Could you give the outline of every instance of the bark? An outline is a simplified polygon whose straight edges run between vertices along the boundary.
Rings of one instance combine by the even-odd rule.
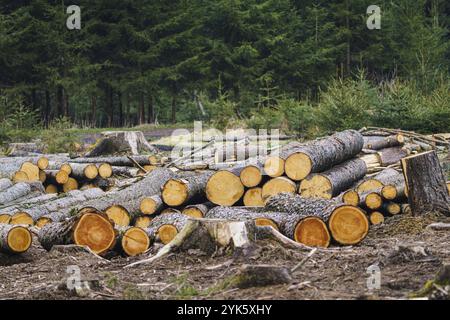
[[[372,210],[376,210],[380,209],[383,205],[383,200],[381,194],[381,189],[379,189],[375,191],[371,191],[360,194],[360,207],[366,208]]]
[[[183,214],[179,213],[166,213],[155,217],[152,221],[150,228],[147,228],[146,231],[151,238],[155,238],[160,235],[158,233],[160,228],[164,225],[168,225],[172,226],[176,228],[176,232],[179,233],[183,228],[186,224],[189,218],[189,217]],[[168,239],[169,243],[171,239]]]
[[[376,190],[384,186],[389,185],[395,184],[401,177],[401,173],[394,169],[388,168],[380,172],[374,176],[366,178],[358,185],[356,189],[359,193]]]
[[[41,182],[36,182],[34,183],[20,182],[1,192],[0,193],[0,204],[6,204],[10,202],[25,196],[30,193],[37,190],[43,193],[44,189]]]
[[[377,150],[394,147],[401,146],[404,144],[404,139],[403,135],[399,134],[395,135],[387,136],[364,136],[364,149],[368,149]]]
[[[11,187],[12,187],[13,184],[11,180],[6,178],[1,178],[0,181],[0,192]]]
[[[293,153],[294,151],[299,149],[302,145],[301,143],[294,141],[283,146],[279,149],[269,155],[264,161],[264,171],[268,176],[273,177],[278,177],[283,175],[285,171],[285,161],[289,155]]]
[[[171,179],[166,182],[162,188],[162,198],[165,204],[169,206],[175,206],[175,207],[190,203],[194,201],[199,201],[205,198],[205,193],[206,185],[213,172],[203,172],[203,173],[190,176],[185,178],[175,179]]]
[[[347,130],[335,134],[329,137],[313,141],[303,146],[287,157],[285,164],[285,169],[287,176],[293,180],[298,181],[303,179],[311,173],[320,172],[329,169],[334,165],[336,165],[354,157],[362,150],[364,142],[363,137],[360,133],[354,130]]]
[[[21,226],[17,226],[4,224],[0,224],[0,253],[14,254],[26,252],[31,245],[32,236],[29,230]],[[17,232],[19,229],[20,231],[18,235],[24,243],[19,244],[21,248],[14,248],[14,245],[11,245],[9,237],[10,233],[13,232],[12,236],[15,236],[14,232]]]
[[[133,167],[134,163],[129,159],[125,156],[106,156],[104,157],[83,157],[71,159],[70,160],[71,163],[91,163],[95,164],[102,163],[108,163],[113,166],[122,167]],[[135,155],[130,157],[141,166],[150,165],[150,160],[148,155]]]
[[[417,155],[402,159],[402,165],[408,192],[408,200],[413,214],[418,215],[429,212],[439,212],[450,216],[450,197],[447,190],[446,181],[435,150]]]
[[[96,144],[95,148],[87,153],[84,157],[96,157],[109,154],[124,154],[138,155],[143,152],[149,152],[153,153],[157,150],[148,143],[141,131],[113,131],[111,132],[103,132],[103,138]]]
[[[87,164],[73,163],[69,163],[69,164],[72,169],[70,176],[78,180],[86,180],[86,179],[90,180],[95,179],[98,175],[98,170],[95,164]]]
[[[238,145],[235,143],[227,143],[218,147],[217,146],[214,157],[215,159],[215,163],[227,162],[232,161],[241,161],[258,156],[260,151],[258,146],[250,145]]]
[[[19,171],[22,164],[26,162],[30,162],[34,164],[42,157],[40,156],[32,156],[30,157],[8,157],[0,158],[0,178],[11,178],[15,172]],[[69,159],[64,156],[58,155],[47,155],[47,158],[52,162],[58,159]]]
[[[305,178],[300,184],[299,193],[304,197],[315,197],[327,199],[330,199],[337,196],[342,192],[346,190],[366,175],[367,169],[365,162],[360,159],[353,159],[344,162],[320,174],[312,174]]]
[[[201,218],[205,217],[210,210],[216,206],[212,203],[210,202],[206,202],[201,204],[189,205],[184,208],[182,212],[184,214],[193,217]]]
[[[378,154],[380,158],[380,162],[381,166],[389,166],[397,163],[403,158],[409,155],[405,148],[397,147],[392,147],[394,148],[389,148],[380,150],[379,149]]]

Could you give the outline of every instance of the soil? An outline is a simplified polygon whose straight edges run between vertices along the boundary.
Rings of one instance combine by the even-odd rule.
[[[36,243],[27,253],[19,256],[0,255],[0,299],[406,299],[422,288],[427,281],[433,278],[443,263],[448,263],[450,259],[450,231],[434,231],[424,228],[434,221],[449,222],[450,218],[427,215],[416,217],[403,215],[387,219],[385,224],[372,227],[367,237],[361,244],[351,247],[332,247],[328,250],[319,250],[294,274],[292,283],[272,286],[244,289],[232,288],[230,278],[237,273],[242,264],[269,264],[292,268],[304,258],[309,251],[286,249],[275,243],[267,241],[257,243],[257,249],[252,257],[244,261],[230,253],[213,257],[194,250],[172,254],[150,265],[139,265],[133,268],[123,269],[126,265],[152,255],[162,246],[156,245],[144,256],[128,258],[116,256],[102,258],[75,247],[63,247],[47,252]],[[381,283],[380,288],[369,290],[367,283],[370,276],[368,268],[374,265],[380,267]],[[81,290],[68,290],[68,285],[78,268],[83,285]]]

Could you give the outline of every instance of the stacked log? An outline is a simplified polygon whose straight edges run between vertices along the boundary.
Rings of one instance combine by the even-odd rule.
[[[17,226],[4,224],[0,224],[0,252],[10,254],[19,254],[27,251],[30,247],[32,243],[32,236],[30,231],[26,228],[22,226]]]

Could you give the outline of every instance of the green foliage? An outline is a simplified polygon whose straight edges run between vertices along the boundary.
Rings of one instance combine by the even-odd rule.
[[[218,130],[222,130],[233,127],[234,124],[238,121],[237,116],[237,104],[229,99],[229,95],[221,93],[219,88],[219,95],[217,99],[213,101],[209,100],[202,94],[201,101],[202,99],[207,113],[211,121],[211,125]]]
[[[73,133],[72,128],[72,124],[69,119],[64,117],[55,120],[49,124],[48,129],[42,131],[41,135],[42,141],[47,147],[47,152],[52,153],[70,153],[76,151],[76,147],[77,135]]]

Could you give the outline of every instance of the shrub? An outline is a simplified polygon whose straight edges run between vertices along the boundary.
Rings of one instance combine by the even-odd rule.
[[[77,136],[72,130],[72,124],[68,118],[63,117],[53,120],[49,125],[48,129],[42,131],[41,135],[42,141],[47,147],[47,152],[52,153],[70,153],[75,152],[77,148],[76,144]]]

